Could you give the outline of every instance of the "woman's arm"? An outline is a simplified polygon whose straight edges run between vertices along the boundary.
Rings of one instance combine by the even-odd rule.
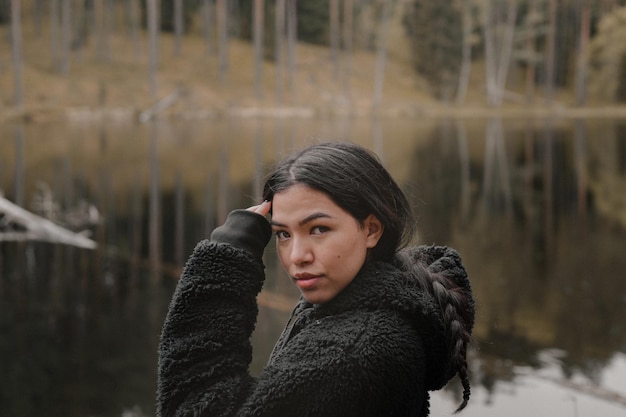
[[[263,217],[245,210],[238,210],[231,213],[226,223],[212,233],[212,241],[200,241],[189,259],[173,296],[164,325],[159,348],[158,403],[158,413],[161,417],[190,415],[223,416],[232,415],[246,396],[253,381],[248,372],[252,352],[250,338],[255,325],[257,313],[256,295],[260,292],[264,278],[264,268],[261,258],[263,250],[271,234],[269,224]]]

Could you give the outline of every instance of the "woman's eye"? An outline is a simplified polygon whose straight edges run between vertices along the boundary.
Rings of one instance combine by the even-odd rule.
[[[316,227],[312,228],[311,234],[313,234],[317,235],[322,234],[330,230],[328,227],[322,226],[314,226]]]
[[[275,235],[278,240],[284,240],[288,238],[289,237],[289,233],[288,232],[279,230],[275,232]]]

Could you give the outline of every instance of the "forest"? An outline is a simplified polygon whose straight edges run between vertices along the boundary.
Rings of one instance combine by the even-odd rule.
[[[131,112],[196,112],[229,107],[350,108],[391,108],[397,103],[409,108],[501,108],[534,109],[538,107],[581,108],[621,108],[626,101],[626,0],[456,0],[444,2],[421,0],[0,0],[0,28],[8,47],[0,49],[0,111],[9,117],[36,118],[40,115],[71,109],[124,108]]]

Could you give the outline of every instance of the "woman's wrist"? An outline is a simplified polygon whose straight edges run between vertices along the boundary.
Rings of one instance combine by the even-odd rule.
[[[213,231],[210,236],[211,241],[222,243],[226,243],[238,248],[245,250],[256,258],[261,260],[264,249],[271,237],[271,226],[265,217],[252,211],[248,210],[239,209],[230,212],[224,224]]]

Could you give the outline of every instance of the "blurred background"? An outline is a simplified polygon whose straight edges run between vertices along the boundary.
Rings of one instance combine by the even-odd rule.
[[[170,298],[188,253],[232,210],[258,202],[263,179],[273,163],[294,149],[319,140],[350,140],[375,150],[408,195],[418,219],[418,243],[451,245],[460,251],[468,269],[479,306],[470,357],[473,394],[464,416],[626,416],[626,51],[626,0],[473,0],[438,2],[426,0],[0,0],[0,416],[154,417],[158,337]],[[297,291],[280,270],[271,242],[265,254],[268,279],[258,301],[261,307],[254,337],[253,374],[262,368],[297,298]],[[431,416],[450,416],[460,400],[461,386],[455,382],[431,396]]]

